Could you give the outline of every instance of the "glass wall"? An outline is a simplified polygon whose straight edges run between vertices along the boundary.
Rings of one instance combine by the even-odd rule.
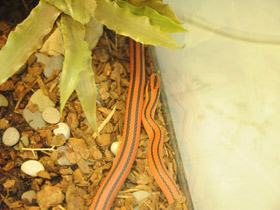
[[[226,1],[218,0],[174,0],[165,2],[171,4],[181,20],[185,22],[185,26],[188,30],[188,34],[179,34],[175,37],[178,42],[187,46],[181,50],[171,50],[160,47],[156,49],[176,133],[183,160],[186,173],[194,204],[195,210],[278,210],[280,205],[280,93],[280,2],[276,0],[230,0]]]

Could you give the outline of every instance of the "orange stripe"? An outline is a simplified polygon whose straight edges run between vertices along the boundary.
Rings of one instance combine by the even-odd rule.
[[[170,175],[165,167],[164,162],[162,156],[163,140],[164,140],[163,132],[161,128],[155,120],[154,115],[157,105],[159,98],[159,78],[157,74],[152,74],[150,78],[150,83],[147,85],[145,95],[146,93],[146,98],[144,104],[142,115],[142,122],[145,129],[149,137],[150,142],[149,144],[148,155],[149,165],[155,179],[165,195],[167,199],[170,204],[174,202],[175,197],[181,193],[175,182]]]
[[[110,209],[114,199],[129,173],[133,164],[137,152],[140,135],[141,123],[141,115],[143,104],[144,85],[145,79],[145,75],[144,46],[130,39],[130,83],[126,108],[123,136],[119,151],[115,159],[112,167],[104,181],[102,183],[95,196],[91,206],[89,210],[108,210]]]

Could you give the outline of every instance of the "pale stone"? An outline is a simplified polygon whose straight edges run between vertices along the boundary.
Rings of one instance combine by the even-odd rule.
[[[66,156],[63,156],[58,159],[58,164],[62,166],[68,166],[73,165],[67,158]]]
[[[43,118],[47,123],[54,124],[58,123],[60,119],[60,114],[58,110],[56,108],[52,107],[48,107],[44,109],[42,113],[42,116]]]
[[[63,134],[67,140],[68,138],[69,140],[70,134],[70,127],[65,123],[59,123],[57,124],[59,127],[53,130],[53,131],[55,135],[59,134]]]
[[[35,55],[37,59],[37,60],[35,61],[40,62],[46,65],[50,60],[51,58],[41,53],[36,53]]]
[[[43,108],[50,107],[54,107],[55,105],[49,98],[49,97],[44,94],[41,89],[39,89],[31,96],[30,100],[33,104],[37,104],[39,108],[40,113],[41,112],[45,109]]]
[[[120,143],[116,141],[117,142],[114,142],[112,143],[110,148],[113,154],[116,156],[119,150],[120,144]]]
[[[43,165],[38,161],[34,160],[29,160],[25,162],[21,165],[21,170],[26,174],[32,176],[37,176],[37,173],[40,171],[44,171],[45,169]]]
[[[46,63],[44,70],[44,75],[48,78],[52,76],[52,71],[55,70],[62,70],[62,69],[64,58],[62,55],[57,55],[59,56],[55,56],[50,59],[48,63]]]
[[[4,95],[0,94],[0,107],[7,107],[8,105],[8,101],[6,97]]]
[[[3,143],[7,146],[12,146],[18,143],[20,136],[20,134],[17,129],[13,127],[8,127],[10,128],[7,128],[2,137],[2,139]]]
[[[22,201],[24,199],[26,199],[30,202],[28,203],[32,203],[32,200],[36,200],[36,196],[37,198],[36,193],[34,190],[30,190],[25,192],[24,192],[21,197]]]
[[[150,196],[151,193],[148,192],[143,190],[138,190],[140,191],[136,191],[132,193],[138,203],[142,200]]]
[[[43,118],[42,119],[42,115],[40,111],[32,112],[28,109],[24,109],[23,112],[23,116],[24,118],[30,126],[31,127],[35,130],[39,129],[37,128],[42,128],[42,127],[46,126],[46,124]]]

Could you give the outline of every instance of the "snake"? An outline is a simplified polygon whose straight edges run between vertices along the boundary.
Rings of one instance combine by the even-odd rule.
[[[157,74],[153,74],[150,76],[150,80],[146,87],[145,96],[146,96],[142,113],[142,123],[147,133],[149,138],[148,157],[149,166],[154,177],[159,186],[165,195],[169,204],[173,204],[177,196],[181,194],[180,188],[179,189],[171,175],[169,173],[164,163],[162,152],[164,140],[164,136],[163,131],[159,124],[156,121],[154,116],[157,106],[159,99],[160,94],[159,90],[160,82],[159,76]]]
[[[144,103],[145,70],[144,45],[129,38],[130,52],[130,78],[126,108],[123,132],[122,141],[117,155],[110,170],[104,180],[101,184],[95,195],[89,210],[110,210],[113,202],[118,192],[122,186],[131,169],[136,156],[140,137],[141,125],[141,121],[149,137],[148,160],[151,171],[156,181],[167,198],[169,204],[174,203],[176,196],[180,194],[180,191],[175,182],[166,169],[162,156],[162,152],[164,136],[162,129],[155,120],[154,115],[159,98],[159,92],[160,80],[158,74],[152,74],[149,82],[146,88],[145,95],[146,95]]]
[[[123,131],[122,140],[120,145],[119,150],[111,168],[104,180],[101,184],[94,197],[91,205],[89,209],[92,210],[109,210],[111,207],[115,197],[122,186],[130,171],[132,167],[137,151],[140,137],[141,125],[141,118],[144,99],[145,77],[144,45],[129,38],[130,64],[130,79],[126,107]]]

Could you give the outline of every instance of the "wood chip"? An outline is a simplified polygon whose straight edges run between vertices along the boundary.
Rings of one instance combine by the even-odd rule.
[[[97,145],[102,147],[105,146],[109,146],[111,142],[111,134],[101,134],[100,137],[99,136],[96,140],[96,143]]]

